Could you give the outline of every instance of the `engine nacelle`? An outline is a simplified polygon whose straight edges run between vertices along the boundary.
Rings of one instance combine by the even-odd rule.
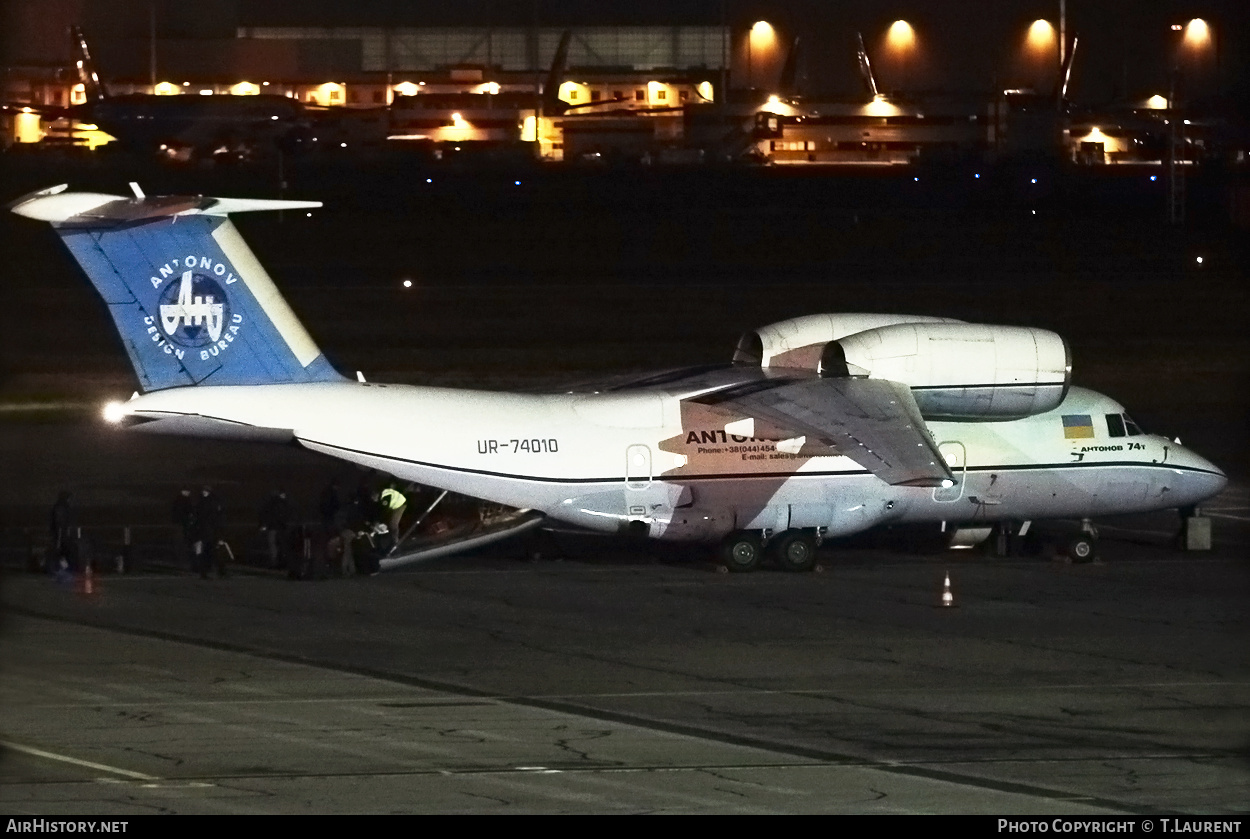
[[[860,367],[872,377],[908,384],[925,418],[984,420],[1014,419],[1051,410],[1062,402],[1071,381],[1070,353],[1066,344],[1058,334],[1037,328],[958,323],[906,323],[866,330],[838,339],[835,345],[823,349],[822,375],[845,375]]]
[[[1053,332],[1034,328],[971,324],[948,318],[908,315],[854,313],[809,315],[772,324],[742,335],[734,355],[735,363],[811,371],[827,377],[868,376],[909,384],[924,417],[935,419],[994,420],[1014,419],[1053,409],[1065,398],[1071,379],[1070,353],[1063,339]]]
[[[764,367],[784,367],[815,371],[819,370],[821,358],[827,344],[853,334],[894,325],[914,323],[962,323],[952,319],[910,315],[844,313],[810,315],[768,325],[742,335],[734,355],[734,363],[757,365]]]

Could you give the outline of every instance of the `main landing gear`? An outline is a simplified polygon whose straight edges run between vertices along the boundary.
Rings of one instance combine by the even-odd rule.
[[[1034,522],[1026,521],[1018,525],[1014,522],[1005,521],[995,524],[991,538],[985,543],[988,555],[1000,558],[1016,555],[1033,557],[1049,550],[1057,558],[1064,558],[1073,563],[1087,563],[1096,561],[1098,556],[1098,531],[1089,518],[1082,520],[1079,530],[1074,533],[1039,533],[1037,529],[1031,527]]]
[[[775,562],[784,570],[794,572],[810,571],[815,567],[816,549],[816,539],[814,534],[804,530],[787,530],[768,545]]]
[[[741,573],[755,570],[766,556],[784,570],[795,572],[811,571],[815,567],[817,536],[812,530],[788,530],[769,539],[766,545],[760,533],[752,531],[736,531],[725,537],[720,546],[720,560],[729,571]]]

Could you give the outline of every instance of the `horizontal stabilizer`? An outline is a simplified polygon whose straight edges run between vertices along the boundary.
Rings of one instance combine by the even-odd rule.
[[[250,425],[223,419],[191,414],[165,414],[146,413],[141,415],[128,415],[119,422],[124,427],[145,433],[178,436],[191,436],[206,439],[284,444],[294,441],[295,437],[293,430]]]
[[[24,195],[5,206],[20,216],[61,225],[104,227],[176,216],[195,215],[225,216],[234,213],[254,211],[308,209],[322,207],[322,202],[267,199],[218,198],[202,196],[129,196],[84,192],[66,192],[66,184]]]

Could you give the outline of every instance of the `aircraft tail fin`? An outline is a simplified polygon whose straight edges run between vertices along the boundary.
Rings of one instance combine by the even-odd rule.
[[[792,98],[801,95],[799,80],[800,47],[801,41],[797,35],[792,41],[779,78],[778,87],[778,94],[786,98]]]
[[[1080,35],[1074,35],[1072,41],[1070,49],[1068,50],[1061,68],[1060,77],[1057,81],[1055,96],[1058,107],[1062,108],[1068,97],[1068,91],[1074,59]]]
[[[562,34],[556,49],[546,82],[543,89],[542,100],[542,108],[544,115],[551,116],[562,114],[568,107],[559,97],[560,86],[566,69],[568,52],[573,30],[565,30]]]
[[[875,99],[880,93],[864,43],[862,33],[857,33],[857,58],[861,77],[870,96]]]
[[[64,185],[24,196],[8,206],[18,215],[49,222],[106,302],[144,392],[199,384],[244,385],[342,380],[317,347],[228,217],[231,212],[319,207],[319,202],[175,196],[145,196],[134,186],[135,197],[67,191]]]
[[[72,50],[76,57],[76,68],[80,81],[83,85],[87,101],[95,101],[107,98],[107,91],[100,81],[90,54],[86,39],[80,27],[74,24],[70,29],[72,45]]]

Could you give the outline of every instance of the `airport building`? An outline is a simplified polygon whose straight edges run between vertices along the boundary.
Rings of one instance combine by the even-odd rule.
[[[45,118],[56,109],[86,104],[88,93],[77,73],[67,28],[81,23],[101,79],[110,95],[279,95],[313,109],[342,109],[315,114],[336,140],[349,137],[354,144],[414,141],[434,143],[540,143],[543,157],[561,157],[560,126],[545,117],[541,97],[561,37],[570,33],[559,86],[560,110],[607,107],[616,112],[649,113],[679,110],[688,103],[714,101],[730,72],[727,28],[716,21],[695,19],[668,25],[563,26],[511,21],[471,25],[291,25],[345,17],[312,10],[273,14],[218,2],[234,20],[199,21],[192,28],[171,19],[182,11],[164,3],[129,4],[129,25],[102,19],[95,2],[57,2],[66,19],[49,25],[44,4],[14,2],[6,11],[10,41],[46,40],[48,49],[8,48],[3,78],[4,143],[99,141],[88,128]]]
[[[12,1],[4,10],[3,143],[99,143],[107,138],[49,113],[87,102],[65,29],[80,21],[109,94],[232,96],[276,94],[314,112],[325,145],[357,149],[402,144],[528,144],[545,160],[595,160],[607,158],[692,160],[743,155],[775,163],[905,163],[932,156],[1049,151],[1083,164],[1159,159],[1174,98],[1166,74],[1153,73],[1147,95],[1129,95],[1127,69],[1114,107],[1064,113],[1048,88],[1058,84],[1063,27],[1046,21],[990,20],[1002,34],[1004,59],[992,66],[980,51],[960,57],[983,78],[968,88],[938,56],[946,41],[965,36],[933,20],[926,28],[868,19],[835,25],[865,27],[867,48],[883,86],[867,93],[855,68],[854,38],[843,32],[837,49],[819,49],[801,23],[753,21],[732,4],[678,4],[676,13],[650,6],[609,24],[546,9],[546,4],[491,3],[450,12],[382,3],[293,5],[212,0],[194,7],[162,0],[105,3],[94,0]],[[1168,31],[1186,106],[1218,87],[1217,42],[1225,65],[1234,51],[1204,21],[1193,20]],[[556,103],[542,101],[549,73],[563,33],[571,34]],[[1084,92],[1095,82],[1085,63],[1099,58],[1086,37],[1076,64],[1076,85]],[[1198,157],[1204,148],[1204,126],[1196,119],[1181,142],[1181,156]],[[791,83],[783,83],[795,31],[807,38]]]

